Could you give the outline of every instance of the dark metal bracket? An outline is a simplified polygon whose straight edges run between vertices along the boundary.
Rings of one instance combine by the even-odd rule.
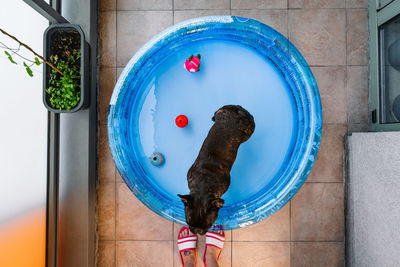
[[[46,18],[52,23],[69,23],[69,21],[67,20],[58,12],[51,6],[48,4],[43,0],[23,0],[24,2],[30,6],[39,13]]]

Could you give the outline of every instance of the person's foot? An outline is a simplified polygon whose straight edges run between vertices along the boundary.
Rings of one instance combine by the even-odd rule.
[[[212,243],[206,247],[206,249],[204,257],[204,261],[206,266],[218,266],[217,262],[221,253],[221,252],[225,238],[224,237],[224,232],[222,229],[221,231],[217,231],[207,232],[206,236]]]
[[[180,232],[178,236],[178,249],[180,245],[190,245],[187,243],[191,243],[191,248],[189,248],[179,252],[180,254],[183,266],[188,267],[194,267],[195,265],[196,256],[195,254],[196,250],[195,245],[197,241],[197,236],[190,232],[189,228],[187,227],[183,227]],[[194,249],[193,246],[193,242],[195,242],[194,245]]]

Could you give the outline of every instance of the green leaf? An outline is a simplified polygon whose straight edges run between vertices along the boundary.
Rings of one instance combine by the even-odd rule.
[[[17,64],[13,59],[11,55],[6,51],[4,51],[5,53],[8,57],[8,59],[12,62],[10,63]]]
[[[38,58],[39,57],[35,57],[35,64],[39,66],[41,64]]]
[[[11,56],[7,58],[12,62],[10,63],[17,64],[13,59]]]
[[[27,62],[23,62],[23,65],[26,67],[28,67],[26,63]]]
[[[33,75],[32,70],[28,67],[26,65],[26,70],[29,76],[32,77],[33,77]]]

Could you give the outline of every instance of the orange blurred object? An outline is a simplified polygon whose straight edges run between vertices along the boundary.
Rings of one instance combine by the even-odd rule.
[[[46,231],[46,211],[44,206],[43,208],[28,212],[25,214],[0,224],[0,266],[5,267],[45,267],[45,253]]]

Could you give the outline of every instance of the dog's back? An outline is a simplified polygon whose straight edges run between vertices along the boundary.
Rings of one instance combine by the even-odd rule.
[[[240,144],[248,140],[254,131],[255,125],[253,116],[245,109],[238,105],[227,105],[216,111],[212,119],[215,123],[211,128],[201,148],[197,158],[188,173],[189,188],[192,190],[191,185],[195,179],[205,179],[205,182],[211,186],[216,183],[221,187],[219,191],[223,191],[221,195],[228,189],[230,182],[230,172],[237,155]],[[214,181],[209,181],[210,178]]]

